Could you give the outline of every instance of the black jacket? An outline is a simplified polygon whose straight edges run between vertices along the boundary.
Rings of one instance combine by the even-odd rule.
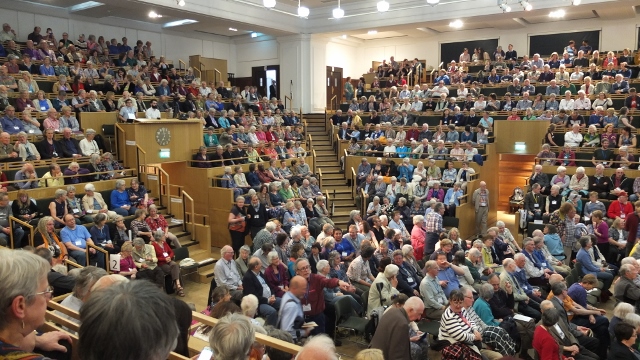
[[[36,147],[41,156],[41,159],[49,159],[61,157],[63,156],[63,150],[62,146],[58,141],[54,140],[53,143],[53,148],[51,149],[48,144],[46,138],[36,144]],[[55,152],[56,154],[52,153]]]
[[[74,154],[78,154],[82,155],[78,140],[72,137],[72,138],[68,139],[74,144],[75,148],[75,153],[66,143],[65,145],[66,140],[62,138],[59,142],[62,149],[62,156],[67,158],[71,158]]]
[[[258,298],[259,304],[268,304],[268,298],[263,297],[263,289],[262,285],[257,277],[262,277],[266,284],[266,280],[260,272],[256,275],[252,270],[248,270],[245,274],[242,281],[243,289],[243,296],[246,296],[250,294],[254,295]]]
[[[47,276],[49,284],[54,289],[53,296],[58,296],[66,294],[72,292],[75,285],[75,279],[72,277],[64,275],[55,271],[51,270]]]
[[[544,195],[540,194],[534,196],[534,192],[530,192],[525,195],[524,202],[524,209],[528,212],[540,211],[544,212],[545,204],[546,199]],[[539,205],[536,208],[535,204]]]
[[[247,213],[250,217],[247,223],[249,227],[254,227],[261,228],[265,227],[269,219],[269,216],[265,205],[261,204],[258,211],[250,204],[247,209]]]

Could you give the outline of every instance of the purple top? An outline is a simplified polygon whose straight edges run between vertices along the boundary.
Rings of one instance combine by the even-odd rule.
[[[601,221],[599,225],[597,227],[597,232],[601,234],[601,236],[596,235],[598,244],[608,243],[608,236],[609,228],[606,222],[607,221]]]

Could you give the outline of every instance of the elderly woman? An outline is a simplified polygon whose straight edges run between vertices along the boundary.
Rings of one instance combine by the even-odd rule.
[[[166,240],[166,235],[163,229],[155,229],[151,230],[150,226],[145,222],[146,214],[146,209],[137,209],[135,212],[135,218],[130,225],[133,237],[140,237],[144,239],[146,244],[150,242],[154,233],[158,230],[163,230],[163,236]]]
[[[107,204],[105,202],[101,194],[95,191],[95,185],[89,183],[84,186],[85,194],[82,198],[82,206],[86,214],[95,214],[102,213],[106,214],[109,220],[114,220],[118,214],[114,211],[108,210]]]
[[[496,221],[497,234],[504,242],[510,246],[513,253],[520,252],[523,250],[515,240],[509,229],[508,229],[503,221]]]
[[[76,190],[74,186],[67,186],[67,195],[66,200],[68,212],[73,215],[76,220],[76,224],[93,222],[93,217],[90,215],[86,215],[86,213],[83,209],[82,203],[80,199],[76,197]]]
[[[130,232],[126,227],[123,216],[116,215],[115,222],[115,229],[113,236],[113,240],[117,247],[128,241],[131,241]]]
[[[591,237],[587,236],[582,236],[579,241],[581,247],[576,256],[577,263],[581,265],[582,273],[580,276],[591,274],[595,275],[598,279],[602,281],[604,285],[603,289],[606,289],[603,294],[610,289],[614,276],[606,266],[599,266],[595,265],[588,251],[594,247]],[[605,260],[601,258],[600,260]]]
[[[172,250],[165,240],[165,235],[163,231],[160,230],[153,233],[153,240],[151,244],[154,248],[156,256],[158,260],[158,265],[166,275],[170,274],[174,285],[174,289],[179,296],[184,297],[185,295],[183,287],[181,286],[180,275],[180,266],[173,260],[175,256]],[[140,209],[137,211],[142,211],[144,214],[144,210]]]
[[[37,92],[37,98],[34,100],[32,102],[38,112],[45,113],[50,109],[54,107],[53,106],[50,100],[46,98],[46,93],[45,95],[44,91],[41,90]]]
[[[129,196],[125,188],[125,181],[121,179],[117,179],[115,185],[115,189],[111,192],[110,197],[111,209],[119,215],[123,216],[133,215],[136,211],[136,207],[132,206]]]
[[[22,126],[24,130],[24,132],[33,135],[42,135],[42,131],[40,129],[40,123],[36,120],[32,118],[31,113],[32,112],[27,111],[23,111],[22,115],[21,116]]]
[[[465,294],[462,290],[453,290],[450,295],[450,304],[442,316],[438,337],[443,340],[447,340],[450,344],[442,349],[443,354],[459,353],[468,360],[481,358],[480,351],[475,344],[483,339],[480,332],[480,328],[474,321],[470,319],[466,309],[464,308]]]
[[[102,247],[106,250],[111,254],[115,254],[119,252],[121,248],[120,244],[114,244],[109,228],[106,224],[107,218],[106,214],[100,214],[95,215],[93,219],[94,224],[90,230],[91,238],[94,242],[96,244]]]
[[[70,163],[64,171],[65,180],[65,184],[77,184],[84,181],[85,175],[89,174],[89,170],[86,168],[81,168],[78,163],[74,161]]]
[[[85,138],[80,141],[79,144],[81,152],[84,156],[90,156],[93,154],[100,154],[100,150],[97,143],[94,139],[96,131],[92,129],[87,129],[85,132]]]
[[[127,189],[128,196],[130,201],[132,205],[139,208],[147,208],[147,206],[153,204],[153,201],[150,201],[148,193],[145,187],[140,184],[138,180],[134,178],[130,183],[130,188]]]
[[[21,91],[20,92],[20,97],[16,99],[15,100],[15,109],[17,112],[21,112],[26,110],[30,111],[34,109],[34,105],[30,98],[29,97],[29,92],[25,90]],[[48,111],[52,111],[55,109],[51,109]]]
[[[128,242],[123,244],[120,250],[121,259],[120,260],[120,270],[119,274],[131,279],[145,279],[151,281],[160,288],[164,288],[164,273],[156,264],[158,260],[152,245],[146,245],[141,239],[137,238],[132,243]]]
[[[244,245],[240,248],[239,253],[239,255],[235,261],[235,263],[238,273],[243,277],[248,270],[248,261],[251,254],[251,249],[248,245]]]
[[[18,140],[13,148],[17,150],[19,156],[23,161],[27,161],[40,160],[40,154],[33,143],[29,142],[27,138],[27,134],[22,131],[17,134]]]
[[[59,131],[63,131],[63,129],[67,128],[71,129],[72,132],[76,134],[81,134],[80,126],[78,121],[72,113],[72,108],[68,106],[61,107],[61,115],[58,120],[59,124]],[[47,127],[45,123],[45,128]]]
[[[180,248],[181,246],[179,241],[177,237],[173,234],[169,232],[169,227],[167,222],[163,216],[159,214],[156,206],[152,204],[148,207],[148,211],[149,215],[145,220],[149,228],[154,231],[158,230],[162,230],[166,235],[168,241],[169,241],[173,248]]]
[[[560,346],[556,341],[554,337],[549,330],[555,327],[560,319],[560,316],[558,312],[555,308],[551,308],[544,311],[542,315],[541,325],[537,326],[534,333],[532,345],[538,355],[539,360],[560,360],[565,359],[560,350]]]
[[[562,194],[562,196],[566,196],[571,190],[569,187],[570,181],[570,177],[566,173],[566,168],[563,166],[559,166],[556,170],[557,174],[553,176],[550,182],[550,186],[558,185],[560,189],[559,189]]]
[[[33,78],[31,74],[27,71],[21,71],[21,78],[18,82],[18,91],[21,92],[26,91],[30,94],[38,93],[39,89],[37,82],[33,79]]]
[[[286,291],[289,291],[289,275],[286,267],[280,260],[278,253],[276,251],[272,251],[267,254],[267,260],[269,264],[264,273],[265,278],[268,285],[271,290],[271,293],[280,298],[283,296]]]
[[[34,247],[39,248],[46,248],[50,250],[53,258],[55,259],[55,263],[60,263],[68,258],[68,253],[66,248],[61,241],[55,231],[54,220],[50,215],[39,219],[34,236]]]
[[[372,284],[372,288],[381,289],[378,291],[370,291],[367,304],[367,312],[368,316],[371,316],[374,310],[382,306],[389,306],[392,304],[393,298],[397,297],[400,293],[396,288],[398,283],[397,276],[399,269],[395,264],[388,264],[384,269],[384,271],[379,272],[376,278]]]
[[[420,215],[413,216],[413,223],[414,225],[411,232],[411,244],[413,248],[416,260],[421,261],[424,255],[424,250],[426,235],[426,231],[424,227],[424,216]]]
[[[49,205],[49,214],[55,221],[56,227],[61,228],[66,226],[66,225],[63,219],[68,212],[66,202],[67,191],[63,189],[59,189],[55,191],[54,199]]]
[[[0,301],[3,305],[0,316],[3,320],[0,326],[0,356],[7,356],[17,359],[28,359],[43,358],[39,355],[32,353],[35,341],[35,331],[44,324],[44,315],[46,311],[48,301],[51,299],[53,290],[49,285],[47,279],[51,266],[41,257],[26,251],[0,250],[0,261],[3,265],[0,269],[0,288],[4,289]],[[70,336],[57,332],[61,339],[71,342]],[[28,347],[27,351],[23,347]]]

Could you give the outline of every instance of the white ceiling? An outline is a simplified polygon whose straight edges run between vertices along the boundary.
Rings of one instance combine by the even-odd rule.
[[[300,33],[320,34],[330,37],[346,34],[359,41],[390,38],[435,36],[439,34],[459,30],[449,27],[449,21],[460,18],[464,23],[462,30],[487,29],[506,30],[526,27],[527,25],[572,20],[596,21],[600,19],[618,19],[635,17],[640,8],[640,0],[584,0],[581,6],[569,6],[569,0],[530,0],[534,7],[533,11],[525,12],[515,0],[508,0],[513,11],[503,14],[497,6],[495,0],[443,0],[435,7],[427,6],[425,0],[386,0],[391,4],[389,13],[377,13],[375,4],[378,0],[355,0],[341,1],[340,5],[345,11],[345,18],[339,20],[331,19],[331,10],[337,6],[337,0],[301,0],[301,4],[312,9],[308,20],[294,16],[299,0],[278,0],[275,10],[268,10],[261,6],[263,0],[230,0],[213,2],[209,0],[186,0],[186,6],[178,7],[175,0],[98,0],[105,5],[73,12],[69,8],[85,0],[39,0],[39,3],[56,7],[74,14],[95,18],[113,17],[159,25],[182,19],[194,19],[199,23],[171,28],[176,31],[205,33],[231,37],[246,36],[252,31],[275,37]],[[563,19],[553,19],[548,16],[549,12],[561,7],[567,12]],[[159,19],[148,18],[148,12],[153,11],[164,16]],[[16,0],[35,4],[35,0]],[[377,34],[367,34],[372,29],[378,30]],[[230,27],[239,31],[229,31]]]

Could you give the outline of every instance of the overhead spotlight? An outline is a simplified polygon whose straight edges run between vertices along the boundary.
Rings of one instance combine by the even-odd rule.
[[[427,3],[430,5],[436,5],[441,1],[439,0],[427,0]]]
[[[148,16],[151,18],[157,18],[158,16],[158,14],[153,11],[149,12]]]
[[[185,4],[185,0],[177,0],[177,5],[183,7],[181,6],[185,6],[186,2]]]
[[[340,6],[340,0],[338,0],[338,7],[334,9],[333,8],[332,14],[334,19],[339,19],[343,17],[344,15],[344,11]]]
[[[526,0],[521,0],[520,3],[524,10],[527,11],[531,11],[532,9],[532,5]]]
[[[571,1],[572,5],[576,6],[580,5],[582,0],[573,0]]]
[[[239,31],[235,28],[231,27],[230,26],[229,31],[233,31],[235,32]]]
[[[449,26],[455,28],[461,28],[463,26],[463,22],[461,20],[457,19],[449,23]]]
[[[549,17],[554,18],[562,18],[565,16],[565,12],[563,9],[559,9],[554,11],[553,11],[549,13]]]
[[[374,35],[378,33],[377,30],[369,30],[367,34],[370,35]]]
[[[386,1],[384,0],[382,0],[377,3],[377,8],[378,12],[385,12],[389,10],[390,4]]]
[[[309,8],[303,6],[299,6],[297,12],[299,17],[303,18],[307,18],[309,16],[310,12]]]
[[[276,3],[276,0],[263,0],[263,6],[270,9],[275,7]]]
[[[258,37],[258,33],[254,32],[252,32],[250,36],[252,37],[250,38],[256,38]]]
[[[507,12],[511,12],[511,7],[509,5],[505,4],[500,4],[499,7],[503,12],[503,13]]]

